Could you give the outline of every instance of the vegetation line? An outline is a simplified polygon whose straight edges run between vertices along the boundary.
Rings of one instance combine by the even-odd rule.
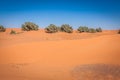
[[[60,27],[53,24],[51,24],[44,29],[46,33],[52,33],[61,32],[72,33],[73,31],[72,25],[71,27],[69,24],[64,24],[60,26]],[[39,26],[36,24],[32,22],[25,22],[23,25],[22,23],[21,30],[26,31],[34,31],[32,30],[36,31],[39,30]],[[86,26],[80,26],[80,28],[79,26],[77,30],[79,33],[88,32],[86,33],[91,33],[102,32],[102,28],[101,27],[95,28],[97,29],[93,28],[90,28]],[[4,26],[0,25],[0,32],[5,32],[6,30],[6,28]],[[11,30],[10,34],[16,34],[16,31],[12,30]],[[119,29],[118,34],[120,34],[120,30]]]

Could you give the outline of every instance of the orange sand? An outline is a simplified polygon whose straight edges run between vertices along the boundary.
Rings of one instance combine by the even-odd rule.
[[[11,29],[7,29],[7,31],[2,33],[0,33],[0,80],[72,80],[71,71],[74,67],[83,64],[94,64],[98,63],[111,64],[120,64],[120,35],[116,33],[118,32],[115,30],[105,30],[101,33],[79,33],[75,30],[72,34],[60,32],[51,34],[47,33],[44,32],[44,30],[25,32],[27,31],[24,32],[19,29],[12,29],[18,32],[20,34],[12,35],[9,34]]]

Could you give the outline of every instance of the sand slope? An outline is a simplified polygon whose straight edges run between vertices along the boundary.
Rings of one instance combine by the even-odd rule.
[[[91,33],[79,33],[75,32],[71,34],[63,33],[47,34],[46,32],[45,34],[43,30],[36,31],[38,32],[33,31],[29,32],[23,32],[19,34],[14,35],[10,35],[9,33],[10,29],[9,29],[4,33],[0,33],[0,80],[72,80],[71,71],[75,66],[82,64],[94,64],[98,63],[111,64],[120,64],[120,35],[115,31],[105,31],[101,33],[89,34]],[[21,30],[19,29],[15,29],[16,31],[21,32]]]

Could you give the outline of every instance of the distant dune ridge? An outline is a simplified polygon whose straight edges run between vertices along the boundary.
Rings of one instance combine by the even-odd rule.
[[[37,31],[21,31],[21,29],[16,28],[12,29],[16,31],[19,34],[12,35],[10,34],[11,28],[7,29],[6,28],[6,32],[1,32],[0,35],[0,80],[84,80],[90,80],[86,78],[83,77],[86,76],[91,77],[91,80],[120,80],[120,78],[119,71],[120,67],[115,65],[120,65],[120,35],[117,30],[104,30],[100,33],[78,33],[78,32],[74,30],[73,33],[68,34],[70,33],[60,32],[51,34],[49,33],[45,33],[45,31],[41,29]],[[95,76],[98,76],[98,74],[103,74],[107,75],[109,73],[108,77],[103,76],[105,77],[100,76],[93,79],[91,73],[94,73]],[[81,68],[86,71],[88,75],[85,74],[80,71],[80,67]],[[75,70],[74,74],[73,75],[72,70],[75,69]],[[109,70],[106,74],[104,70]],[[84,67],[82,65],[88,65]],[[91,66],[92,67],[87,67],[87,66]],[[99,73],[97,73],[97,69],[98,71]],[[76,70],[77,67],[78,70]]]

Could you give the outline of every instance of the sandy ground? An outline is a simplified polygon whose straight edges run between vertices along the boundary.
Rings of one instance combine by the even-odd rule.
[[[52,34],[46,33],[42,30],[36,31],[24,32],[19,29],[14,29],[19,33],[15,35],[9,35],[11,29],[7,29],[7,31],[2,33],[0,33],[0,80],[75,80],[72,78],[71,71],[72,69],[77,66],[83,64],[116,64],[120,65],[120,35],[116,33],[118,32],[115,30],[105,30],[101,33],[77,33],[79,32],[75,31],[72,33],[66,33],[60,32]]]

